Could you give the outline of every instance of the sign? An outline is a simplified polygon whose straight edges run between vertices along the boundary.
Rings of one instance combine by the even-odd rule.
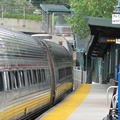
[[[116,39],[116,44],[120,44],[120,39]]]
[[[99,42],[104,43],[115,43],[116,41],[117,40],[113,37],[100,37],[99,40]]]
[[[114,14],[112,14],[112,24],[120,24],[120,14],[116,13]]]

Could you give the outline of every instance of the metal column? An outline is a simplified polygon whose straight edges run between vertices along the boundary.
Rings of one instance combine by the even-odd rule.
[[[120,113],[119,115],[120,111],[120,71],[118,74],[118,120],[120,120]]]

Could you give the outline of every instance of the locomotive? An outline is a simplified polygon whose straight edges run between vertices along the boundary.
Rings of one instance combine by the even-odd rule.
[[[29,116],[31,116],[38,112],[42,111],[46,108],[48,108],[54,105],[61,100],[70,92],[73,90],[72,64],[72,58],[68,51],[62,46],[52,42],[36,39],[35,39],[30,36],[20,32],[14,31],[4,28],[0,27],[0,120],[15,120],[19,119],[20,120],[29,119]]]

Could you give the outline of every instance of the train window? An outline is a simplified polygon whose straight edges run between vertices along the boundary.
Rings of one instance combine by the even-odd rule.
[[[72,72],[71,67],[67,67],[66,70],[66,76],[68,76],[72,74]]]
[[[8,90],[8,91],[12,89],[12,83],[11,79],[10,72],[4,72],[4,78],[6,82],[6,90]]]
[[[39,83],[41,83],[41,71],[39,70],[37,70],[38,82]]]
[[[37,79],[36,70],[33,70],[33,84],[36,84],[37,83]]]
[[[4,89],[3,85],[3,81],[2,72],[0,72],[0,91],[1,93]]]
[[[24,87],[25,86],[25,82],[24,73],[23,71],[19,71],[20,81],[21,83],[21,87]]]
[[[65,68],[62,68],[62,76],[63,78],[67,75],[66,74]]]
[[[61,72],[60,71],[62,70],[58,69],[59,79],[61,79]]]
[[[60,79],[64,78],[66,73],[65,72],[65,68],[62,68],[58,70],[59,75],[59,79]]]
[[[27,73],[28,85],[32,85],[32,77],[30,69],[29,71],[28,69]]]
[[[18,72],[16,71],[11,72],[14,74],[12,74],[13,76],[13,88],[17,89],[17,87],[18,89],[20,85],[19,85]]]
[[[43,69],[41,69],[41,82],[45,82],[46,78],[45,77],[45,70]]]

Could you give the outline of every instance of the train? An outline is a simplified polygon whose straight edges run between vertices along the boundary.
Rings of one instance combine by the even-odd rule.
[[[30,36],[25,34],[21,32],[15,31],[8,29],[0,27],[0,120],[31,120],[33,115],[34,117],[36,113],[39,113],[43,111],[47,108],[51,107],[66,97],[73,89],[73,77],[72,73],[73,61],[71,56],[68,51],[64,47],[53,42],[41,40],[39,38],[35,39]]]

